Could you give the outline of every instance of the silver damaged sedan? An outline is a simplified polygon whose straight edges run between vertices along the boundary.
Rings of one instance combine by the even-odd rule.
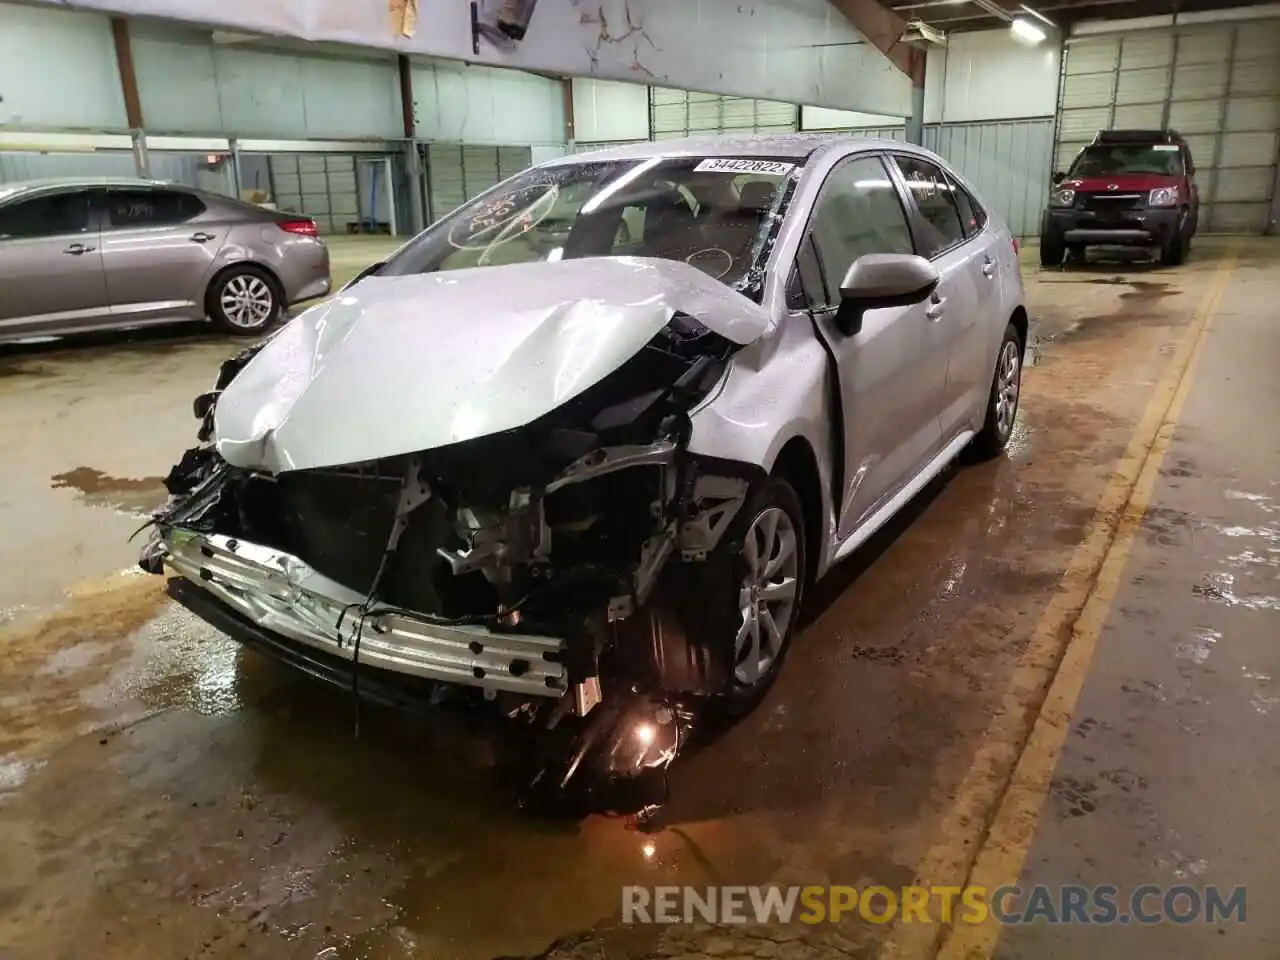
[[[192,320],[211,320],[226,333],[247,336],[260,334],[282,317],[290,304],[328,294],[331,285],[329,254],[311,218],[276,212],[240,201],[166,182],[122,179],[56,180],[0,183],[0,341]]]
[[[196,400],[200,441],[175,468],[142,567],[168,576],[171,596],[226,633],[331,682],[398,705],[460,699],[501,719],[530,793],[561,798],[654,781],[705,716],[742,714],[762,699],[789,652],[806,589],[854,551],[956,458],[1000,456],[1014,429],[1029,324],[1014,236],[960,174],[927,150],[892,141],[790,136],[646,143],[558,159],[523,171],[448,215],[341,291],[222,367],[213,390]]]

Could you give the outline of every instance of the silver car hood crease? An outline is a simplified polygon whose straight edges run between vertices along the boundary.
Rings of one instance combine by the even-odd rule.
[[[466,269],[423,275],[366,278],[349,291],[296,317],[265,345],[223,392],[216,406],[214,438],[219,454],[233,466],[276,473],[359,462],[448,445],[527,425],[598,383],[637,353],[679,312],[692,316],[713,332],[743,346],[757,340],[769,326],[768,313],[759,305],[686,263],[648,258],[593,258]]]

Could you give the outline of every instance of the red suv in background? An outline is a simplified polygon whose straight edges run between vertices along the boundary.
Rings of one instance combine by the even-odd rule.
[[[1041,264],[1048,267],[1061,264],[1068,253],[1082,260],[1086,246],[1138,246],[1158,249],[1162,265],[1182,264],[1198,225],[1198,194],[1193,177],[1195,169],[1188,145],[1175,130],[1114,130],[1099,132],[1092,143],[1081,151],[1066,173],[1055,173],[1049,205],[1043,215],[1041,233]]]

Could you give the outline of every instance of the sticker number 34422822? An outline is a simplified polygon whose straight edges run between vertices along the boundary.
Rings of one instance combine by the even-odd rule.
[[[784,162],[761,160],[719,158],[702,160],[695,168],[695,172],[717,172],[729,174],[754,174],[784,176],[794,168],[794,164]]]

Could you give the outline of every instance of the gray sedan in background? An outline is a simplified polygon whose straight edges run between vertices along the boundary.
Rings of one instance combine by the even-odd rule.
[[[185,320],[210,320],[233,335],[258,335],[277,321],[292,303],[326,295],[331,287],[329,253],[310,218],[280,212],[161,180],[99,179],[47,180],[0,184],[0,342],[124,327],[135,327]]]

